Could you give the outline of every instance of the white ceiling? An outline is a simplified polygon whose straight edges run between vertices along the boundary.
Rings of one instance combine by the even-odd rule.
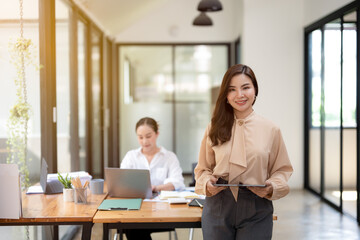
[[[209,27],[203,27],[193,26],[192,22],[199,14],[197,7],[201,0],[72,0],[101,28],[106,35],[112,37],[118,42],[221,42],[232,41],[239,36],[241,22],[242,0],[219,0],[223,6],[223,11],[207,13],[213,22],[213,26]]]
[[[119,33],[127,27],[132,25],[145,16],[150,12],[161,6],[167,2],[172,0],[74,0],[82,9],[92,17],[94,21],[102,27],[104,31],[113,36]]]

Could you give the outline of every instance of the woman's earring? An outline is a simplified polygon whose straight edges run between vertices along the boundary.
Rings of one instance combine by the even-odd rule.
[[[227,100],[228,105],[229,103],[229,101]]]

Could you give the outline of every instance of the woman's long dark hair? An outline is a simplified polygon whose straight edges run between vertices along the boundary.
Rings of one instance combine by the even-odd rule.
[[[209,136],[213,146],[220,145],[225,142],[229,141],[231,137],[231,132],[234,121],[234,114],[233,107],[229,104],[227,102],[228,89],[232,78],[237,75],[244,74],[250,78],[254,86],[255,90],[255,96],[259,95],[258,94],[258,86],[256,78],[254,73],[251,68],[245,65],[241,64],[237,64],[229,68],[224,75],[215,107],[211,121],[211,126]],[[255,99],[253,103],[255,103]]]

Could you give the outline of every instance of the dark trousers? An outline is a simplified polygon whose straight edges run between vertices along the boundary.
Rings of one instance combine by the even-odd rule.
[[[237,203],[235,200],[229,188],[227,188],[216,195],[211,197],[206,197],[206,201],[204,205],[202,216],[202,225],[203,239],[206,240],[218,239],[235,240],[268,240],[272,238],[273,220],[273,208],[272,201],[259,197],[246,188],[239,188]]]
[[[147,229],[127,229],[125,230],[124,231],[125,235],[128,240],[137,240],[135,239],[142,240],[152,240],[151,235],[151,230]]]
[[[156,232],[174,231],[176,229],[126,229],[122,231],[125,233],[127,239],[130,240],[152,240],[151,235],[151,233]]]

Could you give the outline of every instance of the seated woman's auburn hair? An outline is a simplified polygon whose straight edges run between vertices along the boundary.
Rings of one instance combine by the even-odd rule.
[[[251,68],[245,65],[241,64],[237,64],[229,68],[224,75],[215,107],[211,121],[211,127],[209,133],[209,137],[211,141],[213,146],[220,145],[225,142],[229,141],[231,138],[231,132],[234,121],[234,112],[232,106],[229,104],[227,102],[228,89],[232,78],[237,75],[244,74],[250,78],[254,86],[255,90],[255,96],[259,95],[258,94],[258,86],[256,78],[254,73]],[[256,102],[254,100],[253,104]]]

